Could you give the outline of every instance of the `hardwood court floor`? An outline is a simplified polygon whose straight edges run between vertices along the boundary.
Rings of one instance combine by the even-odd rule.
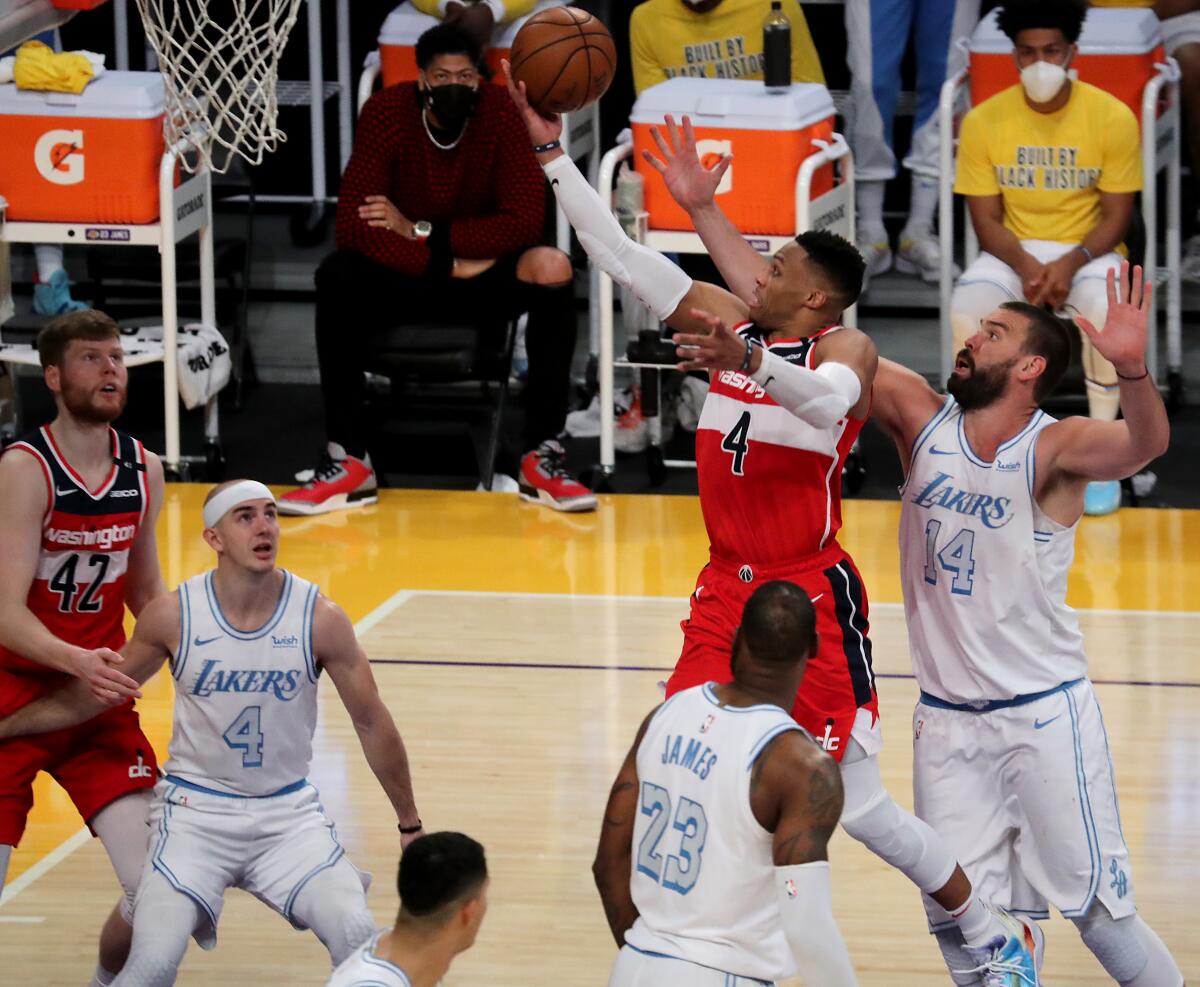
[[[679,649],[678,623],[706,548],[696,502],[690,498],[606,497],[595,516],[565,517],[497,495],[385,492],[379,506],[352,514],[283,522],[282,564],[320,583],[357,621],[380,686],[409,745],[422,815],[430,827],[463,829],[485,842],[493,873],[492,907],[477,946],[454,966],[446,985],[603,985],[614,952],[588,872],[606,790],[641,718],[652,705]],[[1079,607],[1111,739],[1139,908],[1172,948],[1191,980],[1200,979],[1200,949],[1193,931],[1200,919],[1200,670],[1200,564],[1186,546],[1200,544],[1200,512],[1128,511],[1083,523],[1070,598]],[[91,970],[95,933],[117,890],[99,844],[85,837],[67,799],[46,780],[0,907],[0,984],[83,984]],[[912,887],[841,833],[832,845],[837,915],[864,986],[949,983]],[[848,503],[845,544],[855,555],[873,598],[872,629],[887,744],[882,756],[886,784],[901,803],[910,804],[910,721],[914,696],[898,592],[895,503]],[[324,693],[313,775],[353,861],[376,876],[370,900],[381,925],[394,912],[397,845],[392,812],[367,767],[335,694]],[[326,956],[311,934],[298,934],[257,902],[238,892],[229,894],[215,953],[189,952],[180,984],[323,984]],[[209,566],[211,556],[198,537],[201,487],[171,487],[159,535],[169,585]],[[1047,984],[1109,983],[1067,922],[1048,922]],[[163,676],[149,688],[142,719],[161,753],[169,732],[170,685]]]

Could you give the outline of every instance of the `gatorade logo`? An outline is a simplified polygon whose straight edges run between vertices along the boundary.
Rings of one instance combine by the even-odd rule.
[[[84,182],[83,130],[56,129],[44,133],[38,140],[34,149],[34,163],[40,175],[49,182],[59,185],[72,185]]]
[[[722,156],[732,154],[732,142],[728,140],[703,139],[696,142],[696,151],[701,163],[706,170],[711,170],[720,160]],[[732,191],[734,166],[732,163],[723,176],[714,194],[721,195]]]

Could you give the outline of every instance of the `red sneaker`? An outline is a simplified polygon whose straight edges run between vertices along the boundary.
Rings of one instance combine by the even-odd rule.
[[[558,440],[546,440],[536,450],[528,453],[522,458],[519,480],[520,497],[528,501],[544,504],[558,511],[571,512],[593,511],[597,505],[596,497],[590,490],[571,475],[564,467],[565,452]]]
[[[278,513],[282,515],[312,515],[377,503],[377,485],[376,476],[369,462],[350,456],[335,460],[326,452],[322,456],[312,479],[301,487],[279,498],[277,502]]]

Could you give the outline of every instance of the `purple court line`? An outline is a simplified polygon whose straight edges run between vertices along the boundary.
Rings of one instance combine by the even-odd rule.
[[[671,673],[674,667],[634,665],[610,665],[493,661],[416,659],[395,659],[373,658],[370,664],[486,668],[513,668],[527,670],[575,670],[648,672]],[[1188,688],[1200,689],[1200,682],[1092,679],[1092,685],[1105,685],[1139,687]],[[876,673],[874,677],[880,679],[916,680],[912,673]]]

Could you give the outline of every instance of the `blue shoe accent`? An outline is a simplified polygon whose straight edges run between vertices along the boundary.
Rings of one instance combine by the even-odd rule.
[[[33,311],[39,315],[54,316],[88,308],[88,304],[72,299],[69,288],[70,283],[66,271],[60,268],[52,275],[47,283],[34,285]]]
[[[1088,483],[1085,492],[1084,514],[1091,516],[1104,516],[1115,512],[1120,508],[1122,500],[1122,493],[1120,481],[1112,481],[1093,481]]]
[[[1001,909],[995,909],[998,919],[1008,932],[1007,936],[996,935],[985,945],[978,947],[965,946],[965,950],[978,965],[974,969],[955,972],[981,974],[984,987],[1039,987],[1038,971],[1044,949],[1044,936],[1037,924],[1029,920],[1024,920]]]

